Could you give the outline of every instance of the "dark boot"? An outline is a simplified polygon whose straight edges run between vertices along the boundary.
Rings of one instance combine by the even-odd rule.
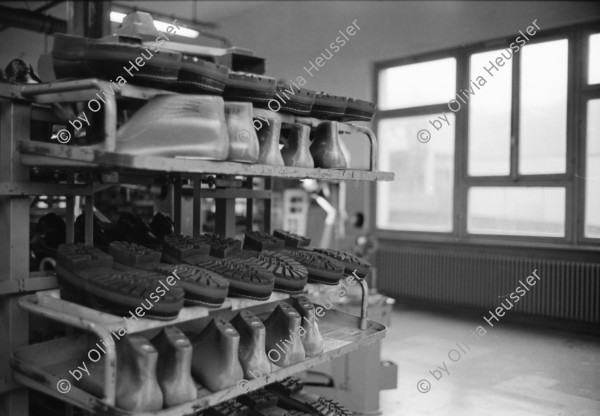
[[[160,212],[157,212],[153,217],[149,225],[152,231],[159,239],[164,240],[164,237],[174,233],[174,224],[172,219],[167,215]]]

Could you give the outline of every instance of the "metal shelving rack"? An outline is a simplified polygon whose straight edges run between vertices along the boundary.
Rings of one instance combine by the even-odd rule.
[[[30,140],[30,124],[32,119],[51,121],[53,117],[48,105],[59,102],[87,101],[105,84],[98,80],[82,80],[60,83],[20,86],[0,83],[0,264],[4,268],[0,278],[0,327],[3,332],[0,342],[0,414],[10,416],[28,416],[27,386],[55,396],[84,408],[106,414],[128,414],[114,408],[114,397],[108,385],[105,398],[97,398],[80,390],[72,400],[47,387],[56,376],[39,364],[36,368],[29,359],[45,349],[60,358],[69,353],[69,348],[61,349],[68,340],[62,339],[29,346],[29,312],[85,329],[100,336],[119,319],[56,298],[57,279],[50,273],[29,273],[29,197],[36,195],[63,195],[67,197],[66,221],[67,225],[67,243],[74,240],[75,196],[86,197],[83,209],[86,214],[85,241],[90,245],[93,240],[92,230],[94,191],[109,184],[139,183],[152,177],[165,176],[172,182],[174,209],[173,216],[177,233],[181,228],[181,199],[184,182],[188,180],[193,192],[193,235],[200,234],[200,208],[201,194],[216,198],[218,214],[216,232],[231,237],[235,232],[234,198],[265,199],[265,232],[270,230],[270,183],[272,178],[364,181],[393,180],[393,173],[376,171],[376,139],[369,135],[372,145],[371,170],[350,170],[310,169],[118,154],[114,151],[116,140],[116,109],[118,100],[147,100],[156,95],[170,92],[128,85],[105,107],[104,146],[78,147]],[[248,385],[252,390],[384,338],[385,329],[382,325],[332,310],[330,317],[339,321],[324,324],[325,353],[295,366],[285,368]],[[208,311],[203,308],[185,308],[178,319],[182,322],[200,320],[214,313],[226,315],[241,307],[249,307],[261,314],[286,297],[275,296],[269,301],[261,303],[230,300],[221,309]],[[244,392],[231,389],[213,394],[205,391],[196,402],[161,411],[160,416],[182,415],[213,405]],[[66,172],[69,179],[64,183],[36,183],[29,180],[30,167],[47,167]],[[144,319],[144,324],[130,330],[137,332],[179,322],[158,323]],[[200,184],[208,179],[222,186],[218,189],[204,190]],[[265,189],[253,189],[253,177],[265,178]],[[253,203],[247,205],[247,226],[252,227]],[[88,179],[76,182],[75,178],[82,173]],[[271,117],[282,117],[285,122],[289,116],[272,113]],[[310,124],[317,120],[304,119],[299,121]],[[350,129],[359,129],[350,125],[344,125]]]

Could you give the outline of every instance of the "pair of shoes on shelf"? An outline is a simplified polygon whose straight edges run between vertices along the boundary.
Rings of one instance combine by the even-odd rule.
[[[184,291],[180,288],[174,287],[164,275],[156,272],[140,271],[125,272],[114,268],[113,257],[97,248],[78,243],[79,244],[63,244],[57,249],[56,269],[62,297],[68,300],[121,316],[128,315],[139,308],[143,312],[142,316],[154,319],[167,320],[176,318],[184,304]]]
[[[126,335],[117,340],[113,340],[116,346],[117,358],[116,391],[116,407],[125,410],[135,412],[155,411],[195,400],[197,396],[197,389],[191,374],[192,346],[188,338],[177,327],[166,327],[155,338],[149,341],[144,337],[139,335]],[[104,379],[104,356],[99,361],[90,364],[88,368],[89,376],[84,375],[79,382],[81,388],[93,394],[101,396]]]
[[[109,254],[113,257],[117,267],[126,271],[145,270],[162,275],[167,281],[177,279],[176,283],[184,292],[185,303],[189,305],[199,305],[209,307],[221,307],[228,293],[229,285],[228,280],[207,269],[187,264],[178,264],[174,265],[161,262],[162,253],[133,243],[119,241],[109,243]]]
[[[343,265],[344,273],[350,274],[355,272],[358,277],[363,278],[367,276],[371,268],[371,264],[365,260],[344,251],[332,249],[310,248],[310,239],[282,230],[274,230],[274,236],[284,240],[286,247],[297,248],[307,250],[312,253],[322,255],[334,260]]]
[[[263,233],[246,233],[247,247],[276,246],[275,250],[280,254],[290,258],[299,263],[308,270],[308,283],[321,283],[329,285],[337,285],[343,276],[344,268],[342,264],[335,260],[327,256],[304,249],[310,244],[310,239],[293,234],[284,232],[276,229],[273,236]]]
[[[268,300],[274,288],[275,278],[272,273],[256,264],[231,257],[232,255],[241,253],[241,243],[237,240],[221,238],[213,234],[207,234],[197,237],[193,237],[173,234],[165,237],[165,248],[162,256],[170,264],[185,263],[207,269],[229,280],[229,296],[237,296],[260,300]],[[211,252],[222,257],[226,256],[228,258],[219,258],[210,256]]]

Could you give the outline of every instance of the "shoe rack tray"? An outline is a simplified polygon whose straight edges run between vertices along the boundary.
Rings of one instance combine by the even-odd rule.
[[[218,161],[125,154],[87,147],[81,147],[25,140],[21,140],[19,144],[19,150],[21,154],[21,163],[26,166],[38,167],[43,166],[62,168],[85,168],[111,170],[126,170],[147,171],[159,173],[193,173],[283,178],[358,181],[393,181],[394,173],[388,172],[348,169],[337,169],[307,168],[240,163],[236,162]]]
[[[113,94],[107,94],[104,101],[105,114],[103,119],[104,135],[103,143],[92,146],[73,146],[55,143],[21,140],[19,146],[22,164],[28,166],[44,166],[62,168],[98,168],[127,169],[164,172],[199,173],[268,177],[279,177],[295,179],[350,180],[377,181],[392,181],[394,176],[392,172],[379,172],[377,168],[377,139],[370,129],[350,123],[337,122],[342,133],[362,133],[370,140],[370,170],[340,169],[314,169],[238,163],[232,162],[149,156],[133,154],[123,154],[115,152],[117,137],[117,103],[123,101],[146,101],[158,95],[179,93],[129,84],[123,86]],[[95,99],[99,90],[114,91],[109,82],[96,79],[77,80],[19,86],[8,86],[0,89],[0,97],[16,98],[44,105],[63,103],[81,102]],[[263,109],[254,109],[254,116],[266,119],[274,119],[287,123],[300,123],[314,127],[323,121],[318,119],[295,116]]]
[[[90,363],[86,355],[96,338],[92,335],[74,335],[24,347],[14,352],[12,356],[13,373],[16,380],[27,387],[37,390],[98,415],[123,416],[190,416],[201,410],[283,379],[380,340],[385,336],[386,327],[382,324],[372,321],[367,321],[366,330],[359,329],[360,318],[337,310],[324,308],[324,315],[317,321],[324,341],[324,353],[288,367],[278,369],[256,380],[240,380],[235,386],[216,392],[212,392],[198,384],[198,398],[194,401],[159,411],[149,412],[131,412],[119,409],[114,406],[114,399],[98,397],[78,388],[76,384],[71,385],[68,393],[62,394],[57,389],[58,383],[64,379],[73,381],[67,370],[76,369],[83,359]],[[262,319],[266,318],[276,306],[275,302],[261,302],[247,308]],[[230,319],[237,313],[231,308],[210,311],[210,317],[217,316]],[[21,299],[21,303],[34,302],[35,295],[30,295]],[[160,326],[174,325],[183,321],[159,322]],[[120,318],[108,314],[113,319],[105,322],[109,326]],[[201,321],[208,322],[207,319],[197,321],[201,327]],[[157,329],[159,325],[148,325]],[[103,316],[100,320],[108,319]],[[284,299],[286,303],[291,299]],[[139,321],[150,321],[143,319]]]

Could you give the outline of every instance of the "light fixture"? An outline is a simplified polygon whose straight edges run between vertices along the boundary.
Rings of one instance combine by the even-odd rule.
[[[199,32],[195,30],[182,27],[178,24],[179,28],[173,33],[176,35],[191,38],[196,38],[199,36]],[[110,21],[117,23],[122,23],[127,14],[124,13],[111,11],[110,16]],[[165,21],[154,20],[154,24],[157,30],[162,32],[166,32],[168,27],[173,25],[172,23],[164,22]]]

